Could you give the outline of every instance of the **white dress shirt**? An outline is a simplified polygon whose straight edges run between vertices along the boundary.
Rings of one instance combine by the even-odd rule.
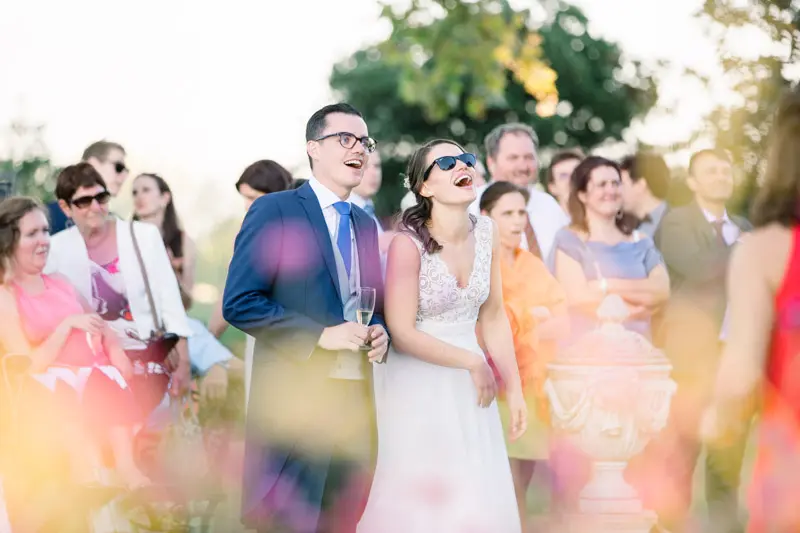
[[[558,231],[570,223],[569,217],[565,214],[556,200],[550,195],[537,189],[533,185],[529,187],[530,199],[527,206],[528,214],[539,244],[543,259],[548,257]],[[470,207],[470,212],[476,215],[480,213],[480,200],[483,193],[490,184],[478,188],[476,199]],[[527,242],[523,235],[521,242],[521,247],[527,250]]]
[[[351,203],[350,199],[343,200],[315,178],[312,176],[308,182],[315,194],[319,202],[329,233],[332,243],[335,247],[337,240],[337,233],[340,215],[334,206],[335,203],[343,201]],[[354,240],[353,226],[351,222],[351,240]]]
[[[722,229],[723,237],[727,245],[730,246],[736,242],[740,236],[741,230],[730,218],[726,209],[721,218],[723,221]],[[701,208],[702,212],[709,223],[713,224],[719,219],[707,210]]]

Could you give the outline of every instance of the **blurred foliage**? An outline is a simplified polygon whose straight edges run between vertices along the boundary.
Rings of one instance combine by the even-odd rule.
[[[54,193],[57,175],[60,169],[52,165],[45,145],[43,141],[44,126],[40,125],[35,126],[21,121],[14,121],[7,129],[6,135],[10,149],[4,158],[0,158],[0,183],[0,187],[10,186],[14,194],[34,197],[45,203],[55,200]]]
[[[546,101],[548,114],[552,115],[557,101],[556,74],[542,59],[541,40],[537,34],[528,30],[526,12],[515,12],[503,1],[460,2],[452,0],[435,0],[425,3],[415,0],[406,9],[397,11],[390,5],[384,5],[382,16],[392,24],[391,38],[377,47],[385,63],[400,68],[398,91],[404,103],[420,106],[426,118],[432,122],[444,120],[453,113],[465,112],[469,118],[484,119],[489,106],[503,105],[510,72],[528,93],[540,101]]]
[[[219,223],[197,243],[196,284],[205,284],[215,289],[215,298],[208,301],[202,301],[196,298],[189,314],[207,324],[222,294],[227,276],[227,270],[233,251],[233,244],[241,224],[241,217],[232,217]],[[245,334],[236,328],[229,327],[220,339],[231,351],[239,357],[243,357],[245,344]]]
[[[716,145],[729,151],[733,157],[734,165],[744,176],[744,182],[738,189],[732,208],[740,212],[746,212],[754,195],[767,153],[768,137],[774,112],[781,95],[790,84],[787,78],[787,66],[800,63],[798,44],[800,37],[800,4],[795,0],[706,0],[702,10],[696,15],[708,24],[708,32],[716,38],[726,79],[739,96],[740,102],[734,107],[717,107],[708,117],[706,127],[699,135],[711,135]],[[760,52],[755,58],[741,58],[728,52],[730,43],[746,38],[755,42],[748,50]]]
[[[624,61],[618,45],[589,35],[586,16],[574,6],[552,0],[537,5],[539,22],[529,10],[513,11],[504,0],[438,0],[424,3],[415,1],[402,14],[385,7],[383,16],[391,22],[392,32],[387,41],[365,49],[333,67],[330,84],[341,100],[351,103],[365,115],[372,136],[378,139],[383,162],[384,184],[375,205],[382,216],[395,212],[404,193],[400,176],[415,145],[435,137],[451,138],[481,154],[483,137],[495,126],[517,120],[535,127],[542,147],[557,148],[579,146],[587,150],[605,142],[619,139],[634,117],[649,110],[658,98],[651,74],[641,64]]]

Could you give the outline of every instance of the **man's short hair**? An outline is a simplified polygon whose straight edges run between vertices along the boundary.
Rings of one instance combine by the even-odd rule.
[[[322,134],[327,124],[327,116],[331,114],[338,113],[357,116],[363,119],[363,115],[352,105],[345,103],[329,104],[318,110],[307,121],[305,137],[307,142],[318,139]],[[309,164],[313,169],[313,162],[310,156],[308,156]]]
[[[58,175],[55,191],[57,199],[70,202],[77,190],[83,187],[92,187],[98,184],[107,190],[106,184],[102,177],[90,163],[82,162],[75,165],[71,165],[64,168]]]
[[[325,106],[314,113],[309,119],[306,126],[306,141],[311,141],[319,138],[322,134],[326,126],[326,120],[328,115],[338,113],[357,116],[363,119],[362,115],[356,108],[349,104],[345,103],[338,103]]]
[[[105,160],[109,153],[111,151],[115,149],[120,151],[124,154],[126,153],[124,149],[120,144],[113,142],[103,140],[92,143],[84,151],[82,157],[82,161],[87,161],[91,158],[95,158],[99,160]]]
[[[642,152],[625,157],[620,163],[620,167],[623,171],[627,171],[632,182],[636,182],[644,178],[650,192],[657,198],[664,201],[668,196],[671,184],[671,172],[663,157],[657,153],[647,152]]]
[[[560,151],[553,155],[548,166],[546,174],[546,179],[547,183],[553,183],[555,180],[554,171],[554,167],[563,162],[573,160],[581,161],[587,156],[579,149],[572,149]]]
[[[718,148],[713,148],[711,149],[706,149],[695,152],[690,158],[688,170],[689,175],[693,175],[697,161],[702,158],[709,156],[732,164],[732,160],[729,153],[725,150]]]
[[[499,145],[502,137],[508,134],[524,134],[529,136],[533,142],[535,148],[538,149],[539,142],[538,137],[532,127],[522,123],[507,123],[496,127],[485,137],[484,144],[487,157],[495,158],[499,150]]]

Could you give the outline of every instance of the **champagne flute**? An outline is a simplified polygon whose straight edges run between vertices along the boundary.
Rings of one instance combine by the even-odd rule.
[[[376,297],[376,288],[362,287],[358,291],[358,303],[356,313],[357,322],[363,326],[368,327],[372,318],[374,312]],[[368,338],[360,348],[361,351],[371,351],[371,342]]]

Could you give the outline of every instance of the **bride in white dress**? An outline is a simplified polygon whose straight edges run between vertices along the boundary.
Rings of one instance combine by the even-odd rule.
[[[503,305],[496,229],[489,217],[471,217],[466,210],[476,197],[473,187],[475,158],[452,141],[438,140],[421,147],[412,157],[408,169],[408,185],[417,197],[418,205],[407,210],[403,219],[408,230],[393,239],[388,258],[385,316],[393,342],[385,364],[373,366],[379,443],[377,466],[367,506],[358,527],[358,533],[520,533],[521,527],[511,474],[495,397],[497,384],[476,337],[476,323],[502,377],[512,415],[511,439],[525,432],[526,416],[511,333]]]

